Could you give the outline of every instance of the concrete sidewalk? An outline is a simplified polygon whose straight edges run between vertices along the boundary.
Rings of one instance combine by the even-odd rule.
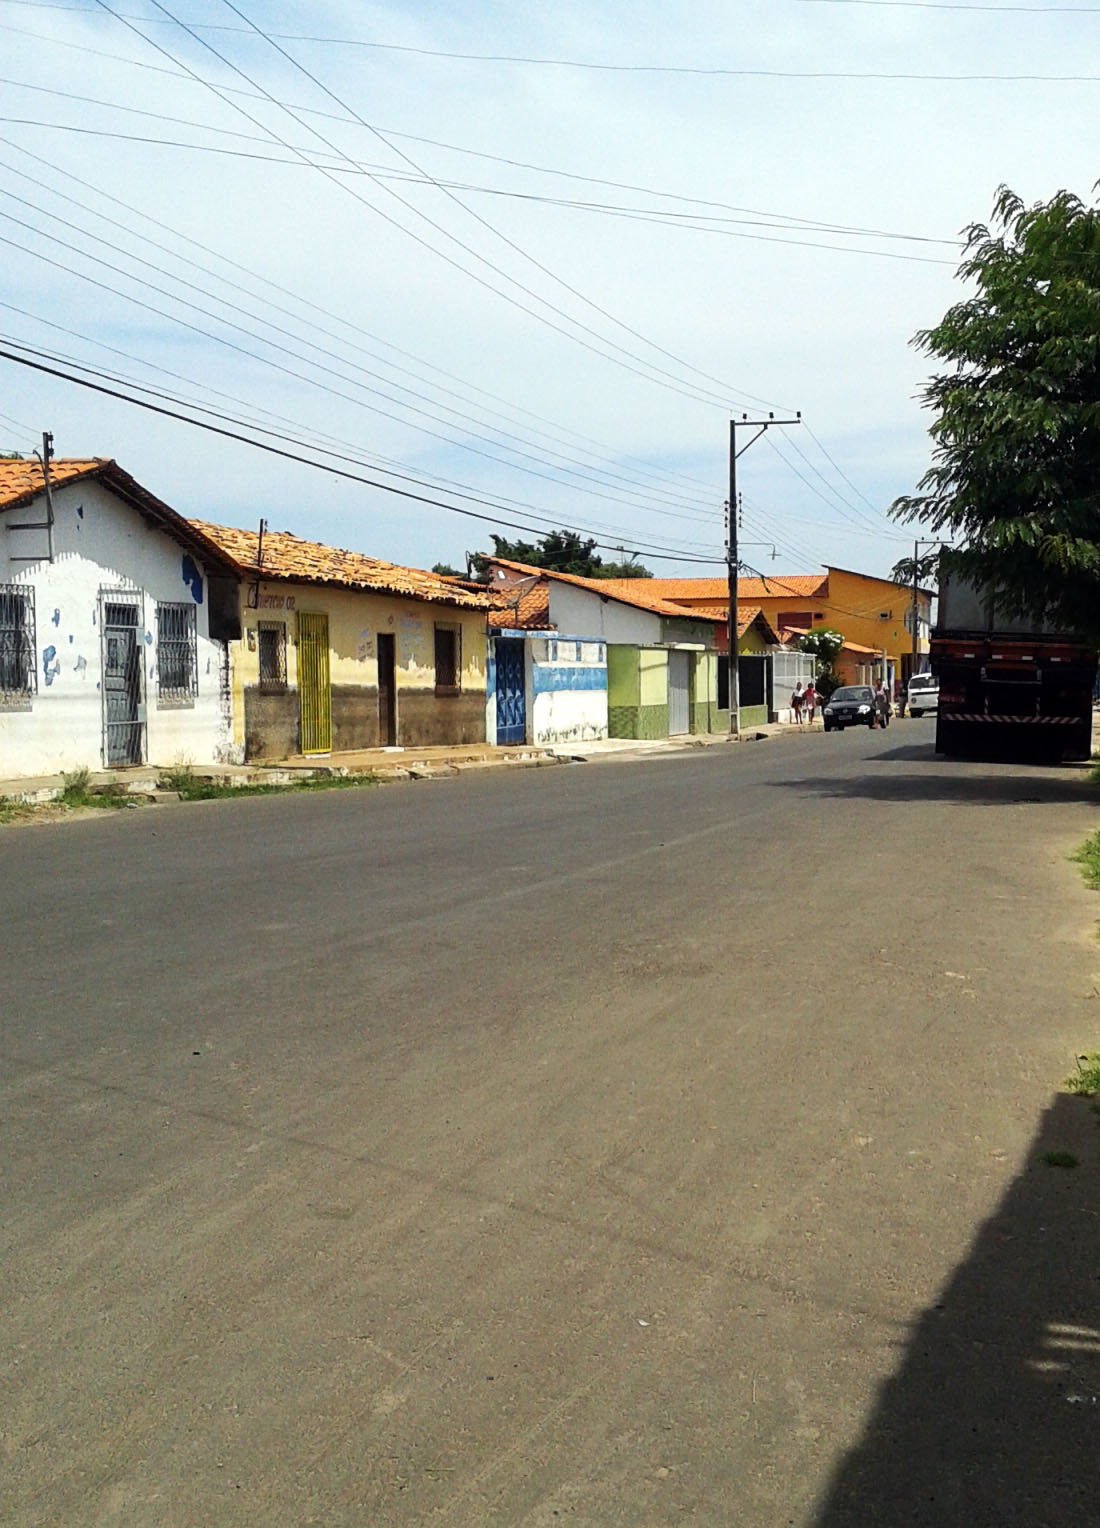
[[[271,763],[186,765],[179,763],[90,771],[87,787],[93,791],[121,787],[127,794],[149,800],[174,799],[173,775],[185,769],[195,780],[235,786],[284,785],[311,778],[343,778],[366,773],[384,781],[430,779],[477,769],[546,767],[562,764],[691,752],[698,749],[762,740],[778,735],[822,730],[819,722],[813,725],[769,724],[745,729],[738,739],[725,734],[693,735],[651,740],[610,738],[542,747],[481,744],[411,748],[376,748],[318,756],[295,756]],[[59,798],[67,786],[62,774],[0,780],[0,798],[27,804],[45,804]]]

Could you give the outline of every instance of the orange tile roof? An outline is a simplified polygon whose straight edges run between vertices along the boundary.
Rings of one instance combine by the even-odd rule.
[[[0,509],[12,508],[28,501],[43,491],[44,486],[42,466],[34,457],[22,460],[0,460]],[[109,459],[57,459],[51,462],[50,475],[51,485],[59,487],[78,478],[97,473],[113,465]]]
[[[61,488],[82,480],[97,481],[163,531],[185,549],[199,554],[209,565],[223,573],[235,573],[235,568],[225,553],[204,535],[196,522],[189,521],[146,489],[109,457],[84,459],[54,459],[49,466],[51,487]],[[17,461],[0,459],[0,513],[25,506],[44,493],[43,469],[36,459]]]
[[[803,598],[818,596],[825,597],[828,592],[828,574],[800,575],[795,574],[761,577],[745,577],[738,580],[738,600],[754,600],[796,597]]]
[[[494,556],[488,556],[486,560],[490,566],[497,566],[515,572],[570,584],[645,610],[672,618],[713,621],[719,618],[678,605],[648,590],[648,586],[655,581],[647,579],[593,579],[533,566]]]
[[[696,606],[726,605],[728,598],[728,581],[725,575],[718,577],[680,578],[653,578],[645,581],[648,588],[660,598],[684,605]],[[797,574],[761,577],[741,577],[738,581],[738,601],[791,596],[801,598],[827,592],[827,574],[802,575]],[[627,580],[601,581],[617,588],[632,581]]]
[[[257,565],[259,532],[226,527],[195,519],[189,523],[233,560],[242,576],[320,584],[330,584],[409,597],[471,609],[489,609],[491,601],[488,594],[476,594],[437,574],[393,564],[358,553],[304,540],[288,532],[264,532],[261,567]]]
[[[494,598],[501,603],[498,608],[491,611],[488,618],[490,626],[497,629],[521,629],[542,630],[551,629],[549,613],[549,590],[545,581],[540,580],[515,585],[511,589],[494,591]]]
[[[708,604],[726,603],[728,599],[728,579],[724,576],[719,578],[652,578],[644,580],[646,589],[661,599],[679,604],[695,603]],[[599,580],[601,584],[617,593],[637,584],[640,580],[626,579]]]

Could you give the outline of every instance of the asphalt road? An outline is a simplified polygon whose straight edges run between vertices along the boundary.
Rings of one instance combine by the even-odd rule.
[[[1100,1387],[1100,1131],[1096,1115],[1059,1090],[1078,1050],[1098,1047],[1096,902],[1066,857],[1095,824],[1097,798],[1083,771],[946,763],[931,753],[932,722],[908,720],[882,733],[801,736],[683,756],[487,774],[377,789],[182,805],[0,831],[2,1258],[0,1265],[0,1522],[15,1525],[448,1525],[743,1525],[1081,1528],[1096,1521]],[[1072,1150],[1077,1168],[1047,1166],[1046,1150]]]

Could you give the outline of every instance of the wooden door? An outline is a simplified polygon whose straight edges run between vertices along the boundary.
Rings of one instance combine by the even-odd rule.
[[[395,639],[393,633],[379,633],[377,643],[379,726],[379,738],[382,746],[397,746],[397,721]]]

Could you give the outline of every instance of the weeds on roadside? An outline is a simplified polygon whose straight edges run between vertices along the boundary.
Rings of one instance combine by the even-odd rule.
[[[1092,1097],[1100,1094],[1100,1052],[1081,1054],[1077,1059],[1077,1071],[1067,1078],[1065,1084],[1069,1092],[1083,1096]]]
[[[176,792],[182,801],[196,801],[365,787],[379,783],[377,775],[362,773],[344,776],[314,775],[285,783],[262,783],[234,785],[197,776],[190,764],[161,769],[156,783],[158,789]],[[41,811],[47,813],[50,808],[121,808],[136,807],[140,804],[120,780],[92,786],[90,770],[83,768],[63,775],[64,788],[59,797],[44,803],[27,803],[0,796],[0,826],[31,818]]]
[[[36,809],[33,803],[23,802],[4,796],[0,796],[0,825],[25,819],[33,815]]]
[[[1048,1166],[1067,1169],[1074,1168],[1079,1165],[1079,1159],[1071,1152],[1064,1150],[1050,1150],[1043,1153],[1041,1160]]]
[[[92,807],[126,807],[134,804],[121,782],[112,782],[92,787],[90,769],[83,767],[71,772],[63,773],[64,788],[56,803],[68,808]]]
[[[183,801],[198,801],[293,793],[331,789],[356,788],[377,784],[377,777],[370,774],[354,774],[346,776],[312,776],[286,783],[262,783],[235,785],[196,776],[190,766],[161,770],[157,783],[159,788],[177,792]]]
[[[1073,861],[1081,866],[1081,872],[1086,883],[1091,889],[1100,890],[1100,830],[1097,830],[1079,847],[1071,857]]]

